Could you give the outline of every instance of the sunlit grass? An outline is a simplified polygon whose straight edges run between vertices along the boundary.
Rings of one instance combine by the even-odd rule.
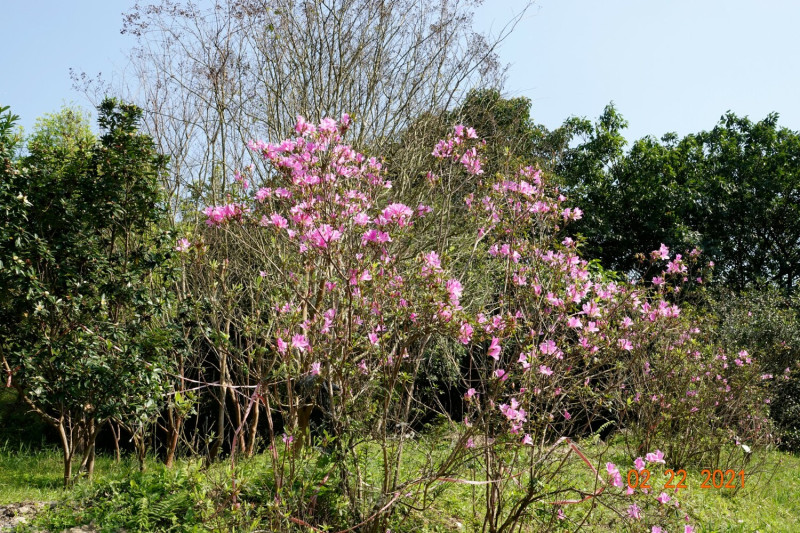
[[[764,463],[764,474],[758,478],[746,469],[746,487],[736,492],[723,489],[700,489],[704,477],[698,469],[688,469],[687,488],[681,492],[682,509],[700,532],[800,531],[797,524],[800,517],[800,457],[776,451],[754,453],[752,464]],[[65,492],[61,487],[61,458],[59,449],[33,449],[23,446],[13,446],[0,443],[0,505],[13,502],[62,500],[79,493],[91,494],[90,485],[83,479],[76,490]],[[417,533],[454,531],[472,531],[480,529],[485,503],[484,487],[442,482],[434,484],[431,495],[437,496],[424,511],[406,510],[399,513],[391,531],[413,531]],[[253,516],[258,516],[258,497],[269,499],[272,474],[270,455],[262,454],[249,459],[238,461],[236,477],[243,495],[255,504]],[[208,487],[226,487],[232,478],[229,461],[218,463],[208,470],[198,470],[199,462],[182,460],[174,468],[191,470],[194,488],[186,487],[186,494],[194,498],[215,492]],[[114,480],[127,482],[137,469],[136,461],[126,457],[117,465],[112,457],[101,455],[96,463],[96,485]],[[629,460],[620,446],[587,441],[579,444],[602,474],[606,461],[617,462],[626,473]],[[444,453],[447,445],[437,452],[430,442],[408,441],[401,470],[401,477],[423,470],[431,453]],[[573,453],[555,483],[586,489],[594,487],[593,473]],[[593,510],[589,521],[580,531],[621,530],[619,515],[607,508],[599,507]],[[367,482],[376,484],[381,476],[374,449],[364,454]],[[564,507],[568,517],[563,526],[578,523],[591,508],[590,502]],[[461,479],[482,479],[481,459],[477,458],[458,473]],[[153,473],[152,483],[165,478],[154,459],[149,459],[149,468]],[[309,451],[304,461],[310,467],[316,460],[317,451]],[[665,480],[659,471],[653,477],[654,487]],[[549,510],[549,502],[543,501],[535,505],[544,510]],[[197,501],[198,508],[213,503]],[[95,512],[92,519],[103,521]],[[102,509],[103,502],[91,502],[98,505]],[[537,530],[524,527],[521,531]]]

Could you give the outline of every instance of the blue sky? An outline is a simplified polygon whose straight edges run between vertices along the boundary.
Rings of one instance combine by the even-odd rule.
[[[670,131],[683,134],[711,128],[727,109],[759,120],[774,110],[780,113],[780,124],[800,131],[800,42],[796,28],[800,21],[800,2],[791,0],[668,0],[539,0],[503,45],[500,57],[511,65],[506,89],[509,96],[526,96],[532,100],[534,120],[552,128],[571,115],[595,118],[611,100],[630,124],[626,137],[633,139],[650,134],[658,136]],[[68,69],[107,76],[125,69],[124,51],[132,45],[132,38],[120,35],[121,13],[134,4],[134,0],[10,1],[4,2],[0,28],[0,105],[11,105],[28,131],[37,117],[70,102],[89,107],[82,95],[72,90]],[[476,16],[478,28],[495,32],[524,4],[524,0],[487,0]]]
[[[553,128],[570,115],[597,117],[611,100],[629,123],[628,140],[673,131],[682,135],[712,128],[727,110],[759,120],[774,110],[780,114],[780,125],[800,131],[800,41],[800,2],[791,0],[539,0],[503,46],[503,58],[511,64],[507,86],[510,94],[526,96],[532,99],[534,120]],[[483,26],[498,29],[502,20],[525,4],[519,0],[487,1],[479,14]]]
[[[90,105],[81,94],[73,90],[69,75],[69,67],[95,75],[102,72],[104,76],[123,69],[126,63],[124,51],[134,43],[132,37],[120,35],[122,13],[136,2],[130,0],[33,0],[5,0],[0,18],[0,105],[10,105],[13,112],[22,117],[20,122],[28,132],[36,118],[46,113],[57,111],[64,104],[74,103],[90,109]]]

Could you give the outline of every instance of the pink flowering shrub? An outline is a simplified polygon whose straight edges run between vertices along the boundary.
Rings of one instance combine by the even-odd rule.
[[[562,228],[583,215],[529,166],[511,175],[484,176],[480,142],[472,129],[458,126],[432,150],[440,166],[428,175],[432,188],[444,177],[468,176],[478,185],[461,200],[472,224],[456,229],[471,239],[459,242],[465,253],[447,244],[447,222],[433,205],[407,205],[397,200],[380,160],[359,154],[341,141],[351,120],[345,114],[339,122],[327,119],[317,126],[298,118],[295,137],[276,144],[253,142],[250,146],[273,170],[264,186],[245,187],[223,206],[205,209],[209,225],[247,250],[252,272],[242,265],[241,283],[253,287],[239,335],[250,336],[242,355],[255,391],[246,410],[263,403],[268,423],[277,499],[295,524],[316,526],[329,519],[316,512],[316,498],[304,492],[293,500],[290,489],[307,470],[308,412],[320,390],[330,399],[326,440],[337,460],[319,480],[334,475],[354,521],[368,530],[383,531],[398,504],[426,506],[432,489],[444,483],[475,483],[482,493],[483,524],[488,531],[508,531],[523,521],[546,526],[565,516],[560,503],[573,486],[550,491],[546,482],[557,479],[563,462],[555,460],[553,443],[566,443],[562,436],[590,433],[607,420],[626,426],[633,457],[658,446],[677,464],[694,458],[681,439],[708,430],[731,441],[756,442],[764,428],[760,413],[740,392],[756,390],[749,361],[740,365],[704,345],[698,330],[659,282],[653,288],[607,279],[593,272]],[[464,391],[464,419],[447,421],[447,438],[410,441],[410,431],[421,409],[415,384],[433,345],[443,341],[463,348],[458,384]],[[663,279],[682,278],[687,273],[685,260],[662,247],[652,258],[664,262]],[[665,506],[669,498],[649,495],[646,505],[634,498],[623,506],[637,522],[652,505]],[[406,465],[410,447],[429,447],[425,464]],[[477,465],[478,480],[462,480],[465,464]],[[297,388],[300,382],[315,384],[311,394]],[[377,463],[366,469],[363,454],[370,454]],[[613,469],[608,471],[613,487],[618,481]],[[612,497],[600,491],[590,497]]]
[[[414,501],[440,476],[441,464],[453,463],[465,450],[455,445],[434,465],[414,472],[411,479],[397,477],[405,455],[405,433],[396,433],[413,419],[415,406],[414,375],[418,372],[432,335],[452,332],[452,313],[460,309],[461,283],[447,273],[435,252],[417,256],[408,254],[408,244],[419,238],[420,221],[431,215],[432,208],[422,204],[413,207],[392,200],[390,183],[379,160],[361,155],[340,141],[350,122],[346,114],[339,123],[328,119],[317,127],[298,119],[297,136],[278,145],[256,142],[250,145],[274,170],[267,185],[253,188],[249,209],[241,207],[220,219],[217,215],[231,210],[208,208],[209,225],[219,228],[248,249],[263,250],[248,259],[258,261],[248,283],[257,285],[259,319],[244,320],[253,338],[249,357],[251,370],[257,370],[259,394],[263,399],[271,435],[278,496],[295,520],[317,522],[322,518],[311,501],[304,497],[294,499],[282,486],[293,487],[305,457],[305,444],[310,444],[309,405],[323,388],[331,399],[324,442],[315,442],[331,448],[337,459],[334,472],[354,518],[380,530],[399,501]],[[369,449],[381,456],[379,473],[363,471],[361,454]],[[300,393],[298,383],[315,376],[315,391]],[[240,198],[231,199],[227,205],[242,206],[250,193],[243,190]],[[388,508],[375,514],[376,503],[389,500]]]
[[[643,362],[631,368],[623,396],[625,404],[620,416],[631,455],[638,454],[643,449],[658,447],[665,450],[677,467],[695,466],[703,464],[725,464],[733,468],[749,460],[741,445],[751,447],[769,442],[771,435],[771,425],[767,415],[768,399],[766,383],[753,358],[745,351],[730,354],[713,341],[706,324],[698,318],[692,321],[687,317],[682,319],[685,333],[672,337],[655,338]]]

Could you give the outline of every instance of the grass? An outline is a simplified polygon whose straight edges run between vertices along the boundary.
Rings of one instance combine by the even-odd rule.
[[[59,450],[40,450],[33,453],[28,446],[19,446],[12,448],[6,443],[0,446],[0,505],[11,503],[27,501],[55,501],[64,496],[63,486],[63,479],[58,473],[62,466]]]
[[[63,463],[60,449],[54,448],[33,449],[30,445],[12,444],[0,442],[0,505],[28,501],[56,501],[64,498],[70,492],[63,489]],[[131,458],[125,458],[119,463],[114,462],[113,457],[98,454],[95,470],[96,480],[123,479],[138,469],[138,463]]]
[[[706,478],[700,469],[688,469],[686,483],[688,488],[680,491],[681,510],[674,512],[673,523],[683,524],[683,515],[688,514],[697,533],[740,532],[780,532],[795,533],[800,531],[800,456],[773,450],[755,452],[745,468],[745,487],[735,491],[730,489],[700,488]],[[431,508],[413,517],[413,530],[421,533],[445,531],[471,531],[479,529],[482,521],[481,506],[484,501],[483,488],[456,484],[445,484],[439,497]],[[609,447],[601,443],[584,442],[579,445],[605,478],[605,462],[610,461],[618,464],[625,480],[630,460],[618,442]],[[585,464],[572,453],[554,486],[561,487],[570,486],[590,491],[594,490],[594,476]],[[619,514],[611,509],[599,507],[592,510],[590,522],[577,531],[639,531],[634,524],[619,519]],[[576,531],[575,527],[592,506],[590,501],[562,507],[568,517],[561,525],[564,531]],[[660,493],[667,478],[662,476],[663,468],[656,464],[651,481],[654,496]],[[618,508],[625,509],[630,502],[621,496]],[[650,512],[657,511],[661,506],[648,497],[652,504]],[[552,507],[545,503],[538,506],[547,514]],[[570,494],[561,497],[574,498],[578,494]],[[536,526],[521,531],[537,531]],[[665,527],[664,531],[676,531],[673,527]],[[726,470],[725,465],[717,465],[719,469]],[[523,487],[528,482],[521,477]]]
[[[63,467],[61,449],[46,443],[50,428],[39,418],[17,403],[16,391],[0,387],[0,505],[28,501],[54,501],[64,498],[66,494],[63,488]],[[126,460],[116,465],[111,457],[101,455],[97,457],[95,474],[99,480],[112,475],[121,476],[128,475],[135,467],[134,463]]]
[[[703,490],[698,488],[705,477],[694,471],[690,472],[689,496],[688,500],[692,513],[697,516],[702,532],[735,532],[776,531],[795,532],[800,531],[800,457],[779,452],[769,452],[768,459],[772,465],[772,475],[764,476],[759,482],[748,487],[746,479],[745,489],[736,495],[724,490]]]
[[[124,526],[130,531],[199,530],[202,516],[220,516],[209,501],[231,480],[227,465],[221,462],[205,472],[196,461],[182,461],[173,472],[167,471],[151,460],[146,474],[138,474],[135,461],[126,458],[118,465],[108,456],[98,457],[95,483],[80,482],[76,488],[66,493],[61,487],[61,457],[57,449],[35,450],[28,446],[13,447],[7,443],[0,446],[0,505],[13,502],[66,500],[74,502],[58,509],[48,523],[51,527],[62,528],[92,520],[104,531],[114,531]],[[700,489],[704,476],[697,470],[689,470],[686,482],[688,488],[681,492],[682,510],[690,515],[699,532],[752,532],[756,531],[797,532],[800,513],[800,457],[776,451],[767,451],[758,456],[772,466],[761,476],[750,476],[746,467],[746,486],[735,494],[729,489]],[[424,512],[412,512],[391,530],[424,533],[452,531],[473,531],[479,524],[483,490],[467,485],[443,484],[433,506]],[[240,462],[237,470],[242,488],[253,496],[267,498],[268,458],[264,455]],[[628,462],[619,446],[605,447],[601,444],[583,443],[582,447],[589,457],[601,464],[608,460],[625,466]],[[562,482],[586,488],[592,486],[592,476],[583,463],[572,457],[563,473]],[[579,531],[623,531],[616,515],[608,509],[598,508],[592,514],[593,527],[585,527]],[[563,507],[568,517],[576,520],[586,512],[591,502]],[[423,455],[410,450],[408,456],[408,466],[420,462]],[[247,517],[255,530],[258,520],[258,504]],[[653,486],[659,480],[654,473]]]

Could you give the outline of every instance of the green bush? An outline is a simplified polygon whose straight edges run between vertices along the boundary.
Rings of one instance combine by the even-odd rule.
[[[204,531],[200,506],[207,496],[203,492],[202,474],[196,469],[180,468],[169,470],[160,465],[145,472],[134,472],[126,477],[107,479],[92,485],[80,485],[69,499],[39,518],[36,525],[52,530],[59,530],[85,524],[92,524],[101,531],[107,532],[126,530],[130,532],[159,531],[184,532]]]
[[[730,351],[746,350],[759,366],[765,383],[770,385],[771,398],[770,412],[781,446],[789,450],[800,451],[800,373],[797,369],[800,362],[800,297],[788,298],[784,292],[774,289],[739,293],[719,292],[712,297],[710,307],[717,320],[716,332],[718,341]]]
[[[787,451],[800,452],[800,364],[793,371],[785,372],[776,379],[774,397],[771,408],[771,416],[774,421],[779,432],[778,437],[780,446]]]

